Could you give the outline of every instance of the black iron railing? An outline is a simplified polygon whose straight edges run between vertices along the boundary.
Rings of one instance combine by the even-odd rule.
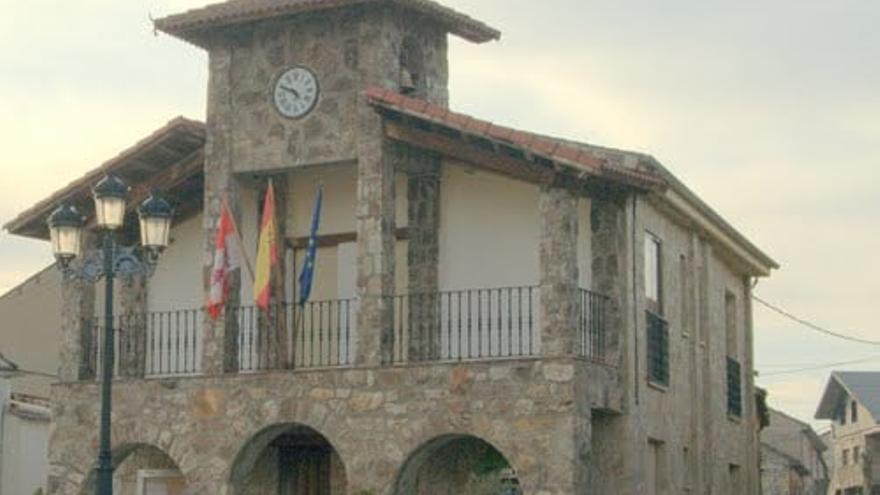
[[[539,305],[540,291],[536,286],[443,291],[392,296],[386,299],[392,313],[390,363],[467,361],[502,358],[532,357],[541,355],[541,343]],[[224,321],[237,346],[238,369],[243,372],[283,369],[346,367],[354,364],[357,344],[357,298],[308,302],[302,307],[292,304],[273,304],[266,311],[251,305],[227,308]],[[118,316],[115,325],[115,375],[158,377],[198,374],[202,372],[203,341],[206,316],[203,309],[193,309]],[[606,363],[608,351],[607,326],[609,298],[582,288],[578,293],[578,308],[576,356]],[[83,377],[99,376],[103,361],[101,353],[104,331],[98,319],[86,319],[83,326],[82,344],[88,356]],[[668,380],[668,368],[664,379],[661,370],[668,366],[668,349],[662,354],[667,337],[653,327],[649,316],[649,344],[657,348],[659,357],[651,368],[659,380]]]
[[[394,296],[391,300],[393,315],[393,336],[392,361],[396,363],[431,361],[454,361],[531,356],[537,355],[540,351],[540,342],[537,321],[538,288],[531,286],[445,291]]]
[[[741,373],[741,365],[735,358],[728,356],[727,359],[727,413],[738,418],[742,416],[742,396]]]
[[[121,315],[114,318],[115,345],[114,376],[171,376],[196,374],[201,371],[202,330],[205,313],[201,310],[179,310],[174,311]],[[95,318],[86,320],[83,330],[83,345],[89,357],[87,376],[99,376],[104,363],[103,342],[106,335],[102,320]]]
[[[291,304],[272,304],[267,311],[253,306],[235,308],[229,312],[238,324],[239,370],[244,371],[254,371],[276,369],[350,366],[354,362],[354,340],[357,311],[357,304],[354,298],[322,301],[309,301],[302,306]]]
[[[589,360],[605,363],[607,361],[607,326],[609,297],[584,289],[580,289],[578,304],[578,355]]]
[[[668,324],[665,319],[650,311],[646,311],[647,355],[648,377],[649,381],[655,384],[669,387],[670,381],[669,336]]]

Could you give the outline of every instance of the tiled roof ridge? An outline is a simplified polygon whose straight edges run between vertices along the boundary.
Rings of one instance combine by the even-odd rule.
[[[181,116],[172,119],[160,128],[97,167],[90,170],[83,175],[57,190],[47,197],[20,213],[14,218],[4,224],[3,229],[11,231],[34,215],[50,206],[59,202],[71,190],[93,181],[97,181],[102,176],[113,171],[118,165],[125,162],[125,160],[142,151],[165,136],[173,130],[179,128],[198,133],[204,133],[206,128],[204,123]]]
[[[401,112],[470,134],[480,135],[522,148],[532,153],[581,170],[588,174],[619,178],[631,182],[635,182],[650,188],[662,187],[663,183],[658,177],[650,173],[631,169],[610,163],[607,159],[600,158],[588,150],[556,139],[500,125],[464,114],[458,113],[423,100],[405,96],[395,91],[377,86],[370,86],[363,91],[365,96],[372,104],[387,105]]]
[[[200,32],[208,29],[284,15],[290,15],[312,11],[370,3],[389,2],[405,8],[411,8],[439,18],[449,25],[450,31],[468,40],[479,43],[500,39],[500,31],[465,14],[431,0],[227,0],[192,9],[158,19],[153,23],[157,30],[194,42]]]

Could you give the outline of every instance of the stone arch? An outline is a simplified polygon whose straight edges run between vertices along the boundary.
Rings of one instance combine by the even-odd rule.
[[[505,455],[495,446],[479,437],[467,434],[446,434],[434,438],[418,447],[407,459],[402,466],[394,482],[390,495],[429,495],[435,493],[458,493],[472,495],[521,495],[522,492],[516,470]]]
[[[300,423],[291,422],[272,425],[264,428],[251,437],[240,449],[231,465],[228,484],[233,495],[259,495],[267,493],[318,495],[345,495],[348,485],[346,467],[337,449],[324,435],[313,428]]]
[[[114,494],[121,495],[140,495],[137,490],[143,490],[143,485],[157,484],[166,487],[168,493],[175,495],[188,495],[192,493],[189,489],[190,483],[186,476],[181,470],[178,463],[167,453],[157,446],[147,443],[132,442],[120,444],[112,450],[112,463],[114,470]],[[93,464],[80,490],[81,495],[90,495],[95,493],[96,473]]]

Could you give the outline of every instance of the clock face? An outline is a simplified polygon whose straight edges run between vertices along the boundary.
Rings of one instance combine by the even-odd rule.
[[[308,114],[316,105],[319,94],[318,80],[314,73],[306,67],[296,66],[284,70],[277,78],[273,88],[272,100],[278,112],[283,116],[289,118],[301,118]]]

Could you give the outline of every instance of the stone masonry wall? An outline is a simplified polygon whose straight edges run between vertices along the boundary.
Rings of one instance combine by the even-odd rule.
[[[346,469],[350,495],[366,490],[385,495],[408,456],[431,440],[445,434],[469,434],[484,440],[498,449],[515,468],[526,493],[545,495],[573,494],[575,435],[572,419],[576,376],[592,376],[591,371],[577,371],[586,364],[563,359],[368,369],[359,369],[192,378],[172,380],[116,381],[113,440],[116,449],[135,444],[153,445],[167,454],[186,476],[188,485],[198,494],[234,495],[228,482],[237,453],[259,432],[272,425],[296,423],[311,427],[325,436],[337,451]],[[55,426],[51,440],[49,494],[78,494],[95,455],[98,402],[95,384],[58,384],[53,390]]]
[[[444,105],[448,98],[447,90],[446,33],[434,22],[409,12],[387,6],[360,7],[356,6],[237,27],[234,33],[217,38],[210,51],[227,53],[229,65],[212,70],[213,79],[223,78],[230,89],[224,103],[229,109],[229,150],[232,167],[237,172],[275,171],[291,167],[321,163],[337,163],[356,159],[358,134],[363,131],[356,109],[360,104],[359,95],[369,84],[397,88],[399,83],[401,47],[406,39],[419,47],[418,51],[424,59],[418,65],[425,69],[420,79],[425,87],[424,98]],[[318,76],[320,97],[315,109],[303,119],[287,119],[276,113],[269,96],[271,87],[280,71],[294,65],[305,65]]]

